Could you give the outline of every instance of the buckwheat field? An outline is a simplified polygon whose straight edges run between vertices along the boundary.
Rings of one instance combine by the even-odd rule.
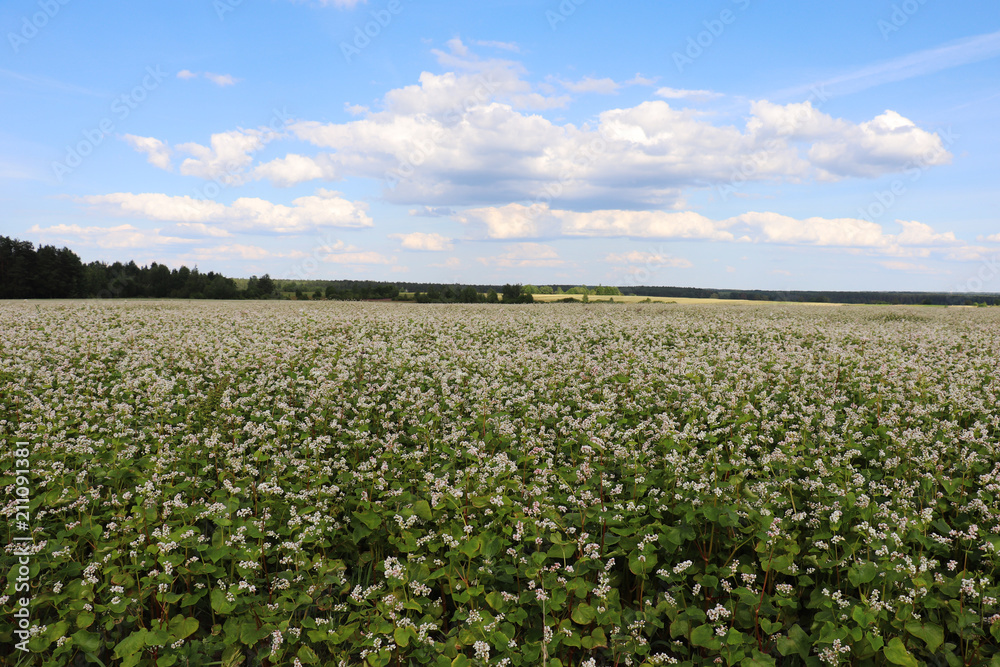
[[[420,665],[598,666],[614,665],[1000,665],[1000,560],[1000,315],[993,309],[715,305],[610,305],[456,306],[318,302],[94,302],[0,304],[0,415],[4,538],[0,646],[28,642],[6,665]]]

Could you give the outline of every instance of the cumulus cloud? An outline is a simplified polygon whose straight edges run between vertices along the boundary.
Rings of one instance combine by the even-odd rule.
[[[552,235],[582,237],[623,236],[628,237],[733,240],[733,235],[705,216],[692,212],[609,210],[585,211],[554,210],[543,204],[528,206],[514,203],[503,206],[466,209],[454,217],[460,222],[484,228],[486,237],[498,239],[523,238]]]
[[[943,144],[941,137],[917,127],[913,122],[894,111],[888,110],[872,120],[847,128],[843,131],[818,141],[809,149],[808,156],[814,165],[836,176],[851,176],[872,178],[904,168],[918,167],[923,168],[951,163],[951,156]]]
[[[568,202],[630,202],[634,206],[680,206],[683,189],[730,182],[738,174],[743,180],[776,182],[875,176],[901,171],[918,163],[927,166],[945,164],[951,159],[939,136],[921,129],[898,114],[888,113],[859,125],[821,113],[807,103],[788,105],[756,102],[745,128],[716,124],[694,110],[673,108],[667,101],[646,101],[634,107],[603,111],[594,127],[557,123],[498,100],[506,83],[492,84],[474,74],[425,74],[417,85],[391,91],[385,98],[386,109],[346,123],[298,122],[290,128],[298,138],[330,151],[311,158],[295,154],[260,166],[255,174],[283,186],[316,178],[333,179],[349,175],[381,180],[386,186],[383,194],[390,202],[444,205],[559,199]]]
[[[436,233],[430,233],[415,232],[407,234],[395,234],[389,235],[389,238],[399,239],[402,247],[409,250],[441,252],[453,249],[452,239]]]
[[[374,225],[365,203],[348,201],[335,192],[321,189],[314,195],[295,198],[290,206],[277,204],[258,198],[240,198],[228,205],[216,201],[196,199],[188,196],[174,196],[158,193],[118,193],[77,197],[77,201],[97,207],[101,210],[152,220],[179,223],[200,223],[218,225],[235,230],[280,233],[298,233],[328,227],[362,228]]]
[[[984,247],[972,246],[956,237],[953,232],[938,232],[924,222],[897,220],[899,233],[888,233],[881,225],[863,219],[810,217],[799,219],[773,212],[752,211],[721,220],[714,220],[693,211],[655,211],[611,210],[577,211],[554,209],[542,204],[529,207],[517,203],[496,207],[469,208],[456,214],[453,219],[468,226],[474,234],[493,239],[518,239],[564,237],[613,237],[694,240],[827,247],[895,257],[928,257],[932,252],[943,254],[948,258],[971,260],[983,256]]]
[[[547,84],[531,84],[520,62],[479,56],[458,36],[433,52],[444,73],[422,72],[416,83],[390,90],[373,107],[351,107],[352,120],[331,123],[303,120],[288,125],[289,134],[319,149],[315,152],[300,150],[252,167],[254,151],[271,139],[247,129],[213,135],[211,146],[180,145],[193,156],[181,164],[181,173],[205,177],[223,172],[225,163],[248,169],[249,176],[285,187],[308,181],[364,178],[383,183],[382,197],[389,203],[435,207],[493,205],[499,202],[561,201],[567,208],[630,208],[683,209],[686,190],[750,181],[780,183],[851,178],[872,178],[913,168],[947,164],[951,159],[946,140],[892,110],[862,121],[831,117],[808,102],[781,105],[761,99],[751,104],[745,125],[727,124],[694,109],[673,107],[675,102],[716,96],[712,91],[662,87],[656,92],[661,98],[625,108],[610,108],[598,113],[594,123],[557,122],[535,112],[565,105],[570,97],[558,94]],[[577,91],[613,92],[626,84],[592,77],[566,84]],[[651,81],[638,75],[633,82],[647,84]]]
[[[256,167],[252,172],[255,179],[269,179],[273,184],[283,187],[288,187],[299,183],[317,179],[334,180],[338,178],[338,167],[328,155],[320,154],[314,157],[310,157],[297,154],[288,154],[283,158],[279,158]]]
[[[278,134],[268,129],[239,129],[211,135],[209,147],[192,142],[175,145],[175,149],[192,155],[180,164],[180,174],[209,179],[218,178],[229,179],[239,182],[242,178],[241,173],[253,163],[253,154],[261,149],[269,142],[277,138]]]
[[[775,183],[874,177],[918,167],[946,164],[952,158],[943,139],[892,110],[861,122],[829,116],[807,102],[781,105],[762,99],[751,104],[745,125],[727,124],[693,109],[675,108],[673,104],[718,96],[713,91],[660,87],[656,93],[661,99],[598,112],[594,123],[580,124],[554,121],[536,112],[565,106],[570,99],[546,83],[531,83],[522,64],[509,59],[481,57],[458,36],[432,52],[444,72],[422,72],[415,83],[390,90],[373,107],[348,106],[353,118],[345,122],[298,121],[287,126],[290,135],[319,149],[314,152],[299,149],[258,165],[253,155],[276,136],[261,130],[238,130],[212,135],[211,145],[181,144],[173,149],[192,155],[181,163],[181,174],[212,178],[237,169],[237,183],[248,178],[266,179],[279,186],[358,177],[383,183],[382,195],[389,203],[435,207],[491,205],[501,202],[560,201],[572,208],[682,209],[687,189],[730,185],[734,179]],[[609,78],[588,77],[563,84],[568,92],[613,93],[625,85],[651,85],[652,79],[638,75],[624,84]]]
[[[124,135],[126,140],[133,149],[146,154],[150,164],[165,170],[172,170],[172,157],[175,152],[184,153],[191,156],[183,160],[180,166],[180,174],[212,180],[217,179],[228,185],[242,184],[248,177],[248,170],[254,161],[254,154],[282,135],[268,126],[254,129],[240,129],[212,134],[208,146],[193,142],[182,143],[171,147],[160,139],[133,135]],[[266,165],[258,168],[258,177],[267,177],[280,184],[284,184],[286,171],[297,182],[319,178],[333,178],[331,174],[323,170],[322,156],[311,158],[291,154],[274,162],[275,166],[269,171]]]
[[[167,171],[172,171],[171,157],[172,153],[168,145],[162,141],[153,137],[143,137],[127,134],[123,137],[132,148],[147,155],[147,161],[154,166]]]

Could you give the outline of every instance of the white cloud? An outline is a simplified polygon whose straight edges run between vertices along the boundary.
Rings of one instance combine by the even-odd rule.
[[[167,171],[172,171],[171,157],[172,153],[168,145],[158,139],[151,137],[142,137],[129,134],[125,134],[124,138],[132,148],[147,155],[147,161],[154,166]]]
[[[996,249],[983,246],[979,246],[962,243],[949,250],[945,255],[945,259],[955,261],[971,261],[995,263],[1000,255],[998,255]]]
[[[257,198],[239,198],[229,205],[209,200],[201,200],[186,196],[173,196],[157,193],[118,193],[77,197],[77,201],[120,214],[154,220],[181,223],[211,223],[242,231],[259,231],[279,233],[299,233],[326,227],[360,228],[373,226],[365,203],[345,200],[338,193],[321,189],[314,195],[295,198],[290,206],[276,204]]]
[[[733,235],[711,220],[697,213],[684,212],[610,210],[584,211],[553,210],[543,203],[530,208],[520,204],[509,204],[504,206],[467,209],[455,216],[459,222],[485,227],[486,237],[499,239],[534,237],[548,235],[593,237],[612,236],[733,240]]]
[[[459,109],[447,107],[456,98],[475,99],[476,77],[422,74],[420,86],[393,91],[386,97],[390,110],[368,114],[365,118],[341,124],[297,123],[290,128],[299,138],[333,151],[313,158],[317,166],[288,165],[278,160],[258,168],[257,175],[285,185],[311,178],[337,178],[348,174],[393,182],[383,193],[390,202],[446,205],[555,198],[570,202],[601,200],[661,207],[679,205],[684,188],[729,183],[751,163],[755,169],[744,179],[795,182],[809,178],[871,177],[904,170],[922,159],[926,165],[945,164],[950,157],[937,135],[921,130],[895,113],[858,125],[832,118],[806,105],[756,104],[746,129],[714,124],[693,110],[673,108],[665,101],[647,101],[635,107],[601,112],[598,127],[559,125],[540,116],[523,114],[510,105],[492,100]]]
[[[460,38],[456,37],[447,41],[446,44],[453,55],[461,57],[465,57],[469,55],[468,49]]]
[[[191,141],[172,147],[157,138],[125,135],[125,139],[136,150],[147,154],[148,160],[153,165],[166,170],[172,170],[171,158],[175,151],[193,156],[182,160],[180,174],[208,179],[217,179],[228,185],[239,185],[247,179],[247,170],[254,161],[253,154],[282,135],[269,126],[255,129],[239,129],[211,135],[209,147]],[[260,176],[269,177],[277,183],[282,183],[285,171],[305,180],[330,176],[319,166],[323,157],[309,158],[292,154],[276,161],[270,170],[265,164],[258,168]],[[307,164],[315,161],[317,166],[313,168]]]
[[[983,241],[991,242],[1000,243],[1000,233],[989,235],[982,239]]]
[[[478,261],[486,265],[506,267],[548,267],[559,266],[565,263],[559,256],[555,249],[548,245],[531,242],[524,242],[504,246],[507,251],[501,255],[492,257],[479,257]]]
[[[209,72],[205,72],[204,77],[220,87],[232,86],[239,80],[228,74],[217,74]]]
[[[333,180],[337,178],[337,167],[327,155],[319,154],[314,158],[297,154],[288,154],[283,158],[279,158],[256,167],[252,172],[255,179],[269,179],[273,184],[283,187],[288,187],[299,183],[317,179]]]
[[[655,85],[659,77],[647,78],[637,72],[633,78],[626,81],[624,85],[632,85],[651,86]]]
[[[783,105],[761,100],[751,105],[745,126],[726,124],[695,109],[675,108],[664,98],[598,112],[596,123],[577,124],[552,120],[534,112],[565,105],[570,98],[527,80],[524,66],[511,60],[481,58],[457,36],[434,54],[447,72],[421,72],[417,83],[388,91],[373,108],[349,107],[358,117],[345,122],[298,121],[288,127],[293,136],[322,150],[314,154],[303,150],[254,166],[252,154],[267,140],[250,129],[213,135],[211,147],[182,144],[194,156],[182,163],[181,173],[211,177],[226,172],[225,164],[285,187],[313,180],[364,178],[384,183],[382,195],[390,203],[427,206],[492,205],[501,202],[559,201],[568,208],[634,208],[683,209],[686,189],[731,185],[734,180],[775,183],[875,177],[912,168],[946,164],[951,158],[940,136],[924,130],[894,110],[861,122],[829,116],[807,102]],[[610,79],[587,78],[566,84],[578,91],[614,92],[623,85]],[[711,91],[664,88],[657,93],[677,101],[715,95]],[[633,82],[647,84],[650,80],[637,76]]]
[[[837,176],[851,176],[872,178],[904,168],[917,167],[924,168],[951,163],[951,155],[944,146],[940,136],[918,128],[913,122],[894,111],[888,110],[872,120],[847,128],[837,135],[818,142],[809,149],[808,156],[813,164]]]
[[[816,217],[797,219],[772,212],[748,212],[718,223],[728,228],[735,227],[754,234],[756,241],[779,244],[877,248],[889,246],[891,237],[885,235],[880,225],[863,220],[849,218],[831,219]]]
[[[190,239],[162,235],[159,229],[146,230],[127,224],[110,227],[89,226],[85,227],[74,224],[60,224],[45,228],[35,225],[28,230],[49,240],[103,248],[140,248],[152,246],[185,244],[194,242]]]
[[[200,237],[209,237],[222,238],[231,237],[232,233],[221,227],[204,223],[184,222],[178,223],[173,226],[178,234],[185,235],[194,235]]]
[[[724,96],[722,94],[707,90],[676,89],[669,87],[661,87],[653,94],[668,99],[696,99],[705,100]]]
[[[931,226],[917,221],[911,221],[897,220],[896,222],[903,227],[903,231],[897,237],[897,242],[904,245],[947,245],[959,243],[953,232],[939,233],[935,232]]]
[[[241,80],[235,78],[229,74],[218,74],[210,72],[195,72],[185,69],[177,72],[177,77],[181,79],[188,80],[202,77],[221,87],[225,87],[234,85]]]
[[[947,259],[971,261],[984,257],[989,248],[971,245],[957,238],[953,232],[938,232],[923,222],[898,220],[901,231],[895,234],[886,232],[881,225],[861,219],[812,217],[799,219],[773,212],[749,212],[721,220],[713,220],[693,211],[657,211],[609,210],[577,211],[550,209],[546,204],[529,207],[516,203],[503,206],[465,209],[452,217],[469,226],[474,235],[495,239],[521,239],[550,237],[613,237],[697,240],[838,248],[861,253],[897,257],[927,257],[934,253],[943,254]]]
[[[436,233],[430,233],[415,232],[407,234],[395,234],[389,235],[389,238],[400,239],[402,247],[409,250],[442,252],[453,249],[452,239]]]
[[[242,174],[253,162],[253,154],[261,149],[279,135],[268,128],[263,129],[240,129],[211,135],[209,147],[192,142],[175,145],[176,150],[188,153],[193,156],[184,160],[180,167],[180,174],[209,179],[220,178],[225,182],[240,183],[243,178]]]

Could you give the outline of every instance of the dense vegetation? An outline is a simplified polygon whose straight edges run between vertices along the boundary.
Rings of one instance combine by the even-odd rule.
[[[0,303],[0,429],[6,442],[28,441],[30,526],[15,526],[14,446],[0,454],[6,540],[31,530],[29,650],[16,664],[191,665],[586,665],[980,665],[1000,662],[1000,557],[1000,321],[995,310],[921,310],[760,305],[491,307],[327,302],[133,302],[25,303]],[[0,603],[0,646],[14,645],[17,563],[10,549],[0,553],[0,572],[8,573]]]

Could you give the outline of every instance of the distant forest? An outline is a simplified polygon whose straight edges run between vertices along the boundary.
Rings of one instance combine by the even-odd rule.
[[[268,274],[238,280],[213,272],[201,273],[196,267],[173,269],[157,263],[139,267],[134,261],[109,263],[95,261],[86,264],[70,249],[44,245],[35,248],[30,242],[0,236],[0,299],[64,298],[317,299],[344,300],[403,300],[424,303],[531,303],[535,294],[565,294],[569,299],[574,295],[710,298],[827,303],[910,305],[1000,305],[1000,295],[873,291],[854,292],[828,291],[741,290],[685,287],[641,286],[618,287],[608,286],[589,287],[577,285],[469,285],[413,282],[401,283],[348,280],[317,280],[301,281],[272,279]]]

